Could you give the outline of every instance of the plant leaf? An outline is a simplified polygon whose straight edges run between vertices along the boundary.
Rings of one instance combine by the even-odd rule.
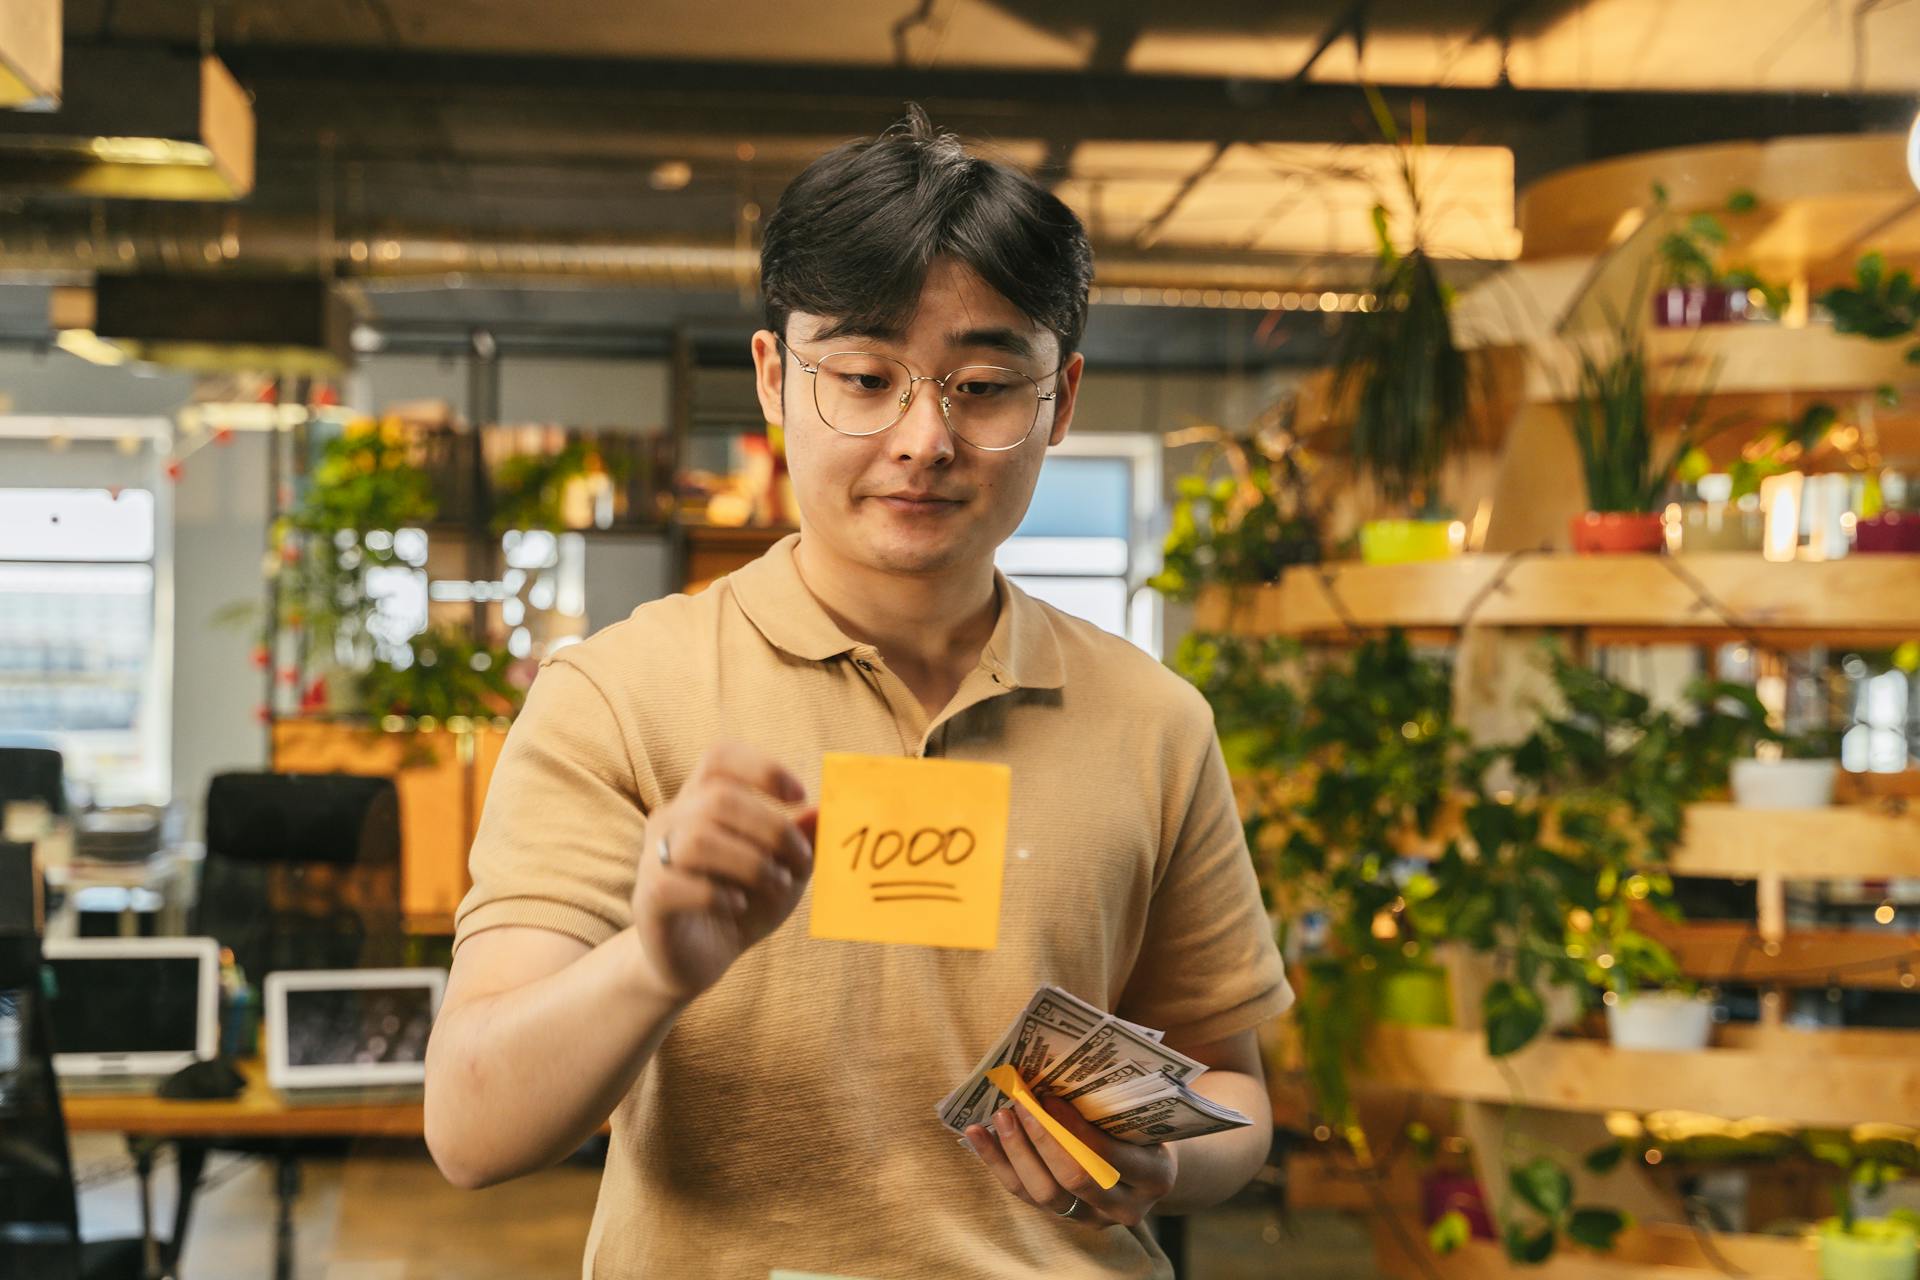
[[[1428,1230],[1427,1238],[1429,1246],[1436,1255],[1445,1256],[1464,1246],[1471,1238],[1471,1226],[1464,1214],[1457,1210],[1450,1210],[1439,1217]]]
[[[1619,1233],[1630,1224],[1629,1216],[1617,1210],[1590,1206],[1584,1206],[1574,1210],[1565,1229],[1569,1238],[1588,1248],[1603,1251],[1611,1250]]]
[[[1509,1180],[1513,1191],[1522,1201],[1550,1220],[1557,1220],[1570,1204],[1573,1189],[1572,1178],[1565,1169],[1548,1157],[1538,1157],[1510,1171]]]
[[[1520,1049],[1538,1035],[1545,1023],[1545,1009],[1540,997],[1528,988],[1503,979],[1489,985],[1484,1000],[1484,1012],[1488,1053],[1495,1057],[1506,1056]]]
[[[1614,1170],[1621,1162],[1625,1153],[1625,1146],[1618,1142],[1611,1142],[1588,1152],[1583,1161],[1585,1168],[1596,1175],[1604,1175]]]
[[[1545,1262],[1554,1252],[1555,1232],[1551,1225],[1531,1234],[1518,1224],[1508,1224],[1504,1233],[1504,1245],[1510,1260],[1530,1265],[1538,1265]]]

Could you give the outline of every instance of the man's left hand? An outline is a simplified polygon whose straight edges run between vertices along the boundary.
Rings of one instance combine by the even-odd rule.
[[[1174,1186],[1179,1160],[1168,1144],[1138,1145],[1116,1140],[1093,1126],[1069,1104],[1051,1097],[1040,1100],[1057,1121],[1117,1169],[1121,1181],[1104,1191],[1043,1126],[1022,1108],[1004,1108],[994,1114],[991,1125],[973,1125],[965,1131],[968,1144],[1011,1195],[1032,1205],[1092,1226],[1136,1226]]]

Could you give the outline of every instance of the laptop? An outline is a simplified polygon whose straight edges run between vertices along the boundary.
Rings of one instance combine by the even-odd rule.
[[[171,938],[47,940],[42,954],[48,973],[48,1017],[55,1072],[65,1092],[150,1093],[166,1077],[197,1060],[214,1058],[218,1052],[219,946],[215,938]]]
[[[436,967],[386,969],[276,972],[266,976],[263,1014],[266,1028],[268,1082],[292,1103],[418,1098],[424,1086],[427,1041],[444,992],[445,972]]]

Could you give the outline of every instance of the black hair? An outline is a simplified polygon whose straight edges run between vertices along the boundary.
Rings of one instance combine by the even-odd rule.
[[[817,158],[788,186],[767,223],[761,257],[766,324],[783,338],[794,310],[832,317],[831,336],[903,329],[918,302],[927,272],[936,258],[948,255],[971,269],[1036,324],[1055,334],[1063,360],[1076,349],[1085,328],[1093,255],[1081,220],[1059,199],[1017,168],[970,153],[956,136],[935,129],[917,104],[903,121],[876,137],[847,143]]]

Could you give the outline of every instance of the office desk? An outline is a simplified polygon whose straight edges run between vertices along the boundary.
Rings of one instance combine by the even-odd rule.
[[[146,1096],[64,1096],[62,1102],[68,1129],[74,1132],[117,1132],[133,1137],[161,1139],[313,1138],[348,1137],[419,1138],[424,1134],[423,1104],[419,1101],[291,1105],[266,1083],[264,1063],[249,1059],[238,1065],[248,1084],[240,1096],[230,1100],[185,1101]]]

